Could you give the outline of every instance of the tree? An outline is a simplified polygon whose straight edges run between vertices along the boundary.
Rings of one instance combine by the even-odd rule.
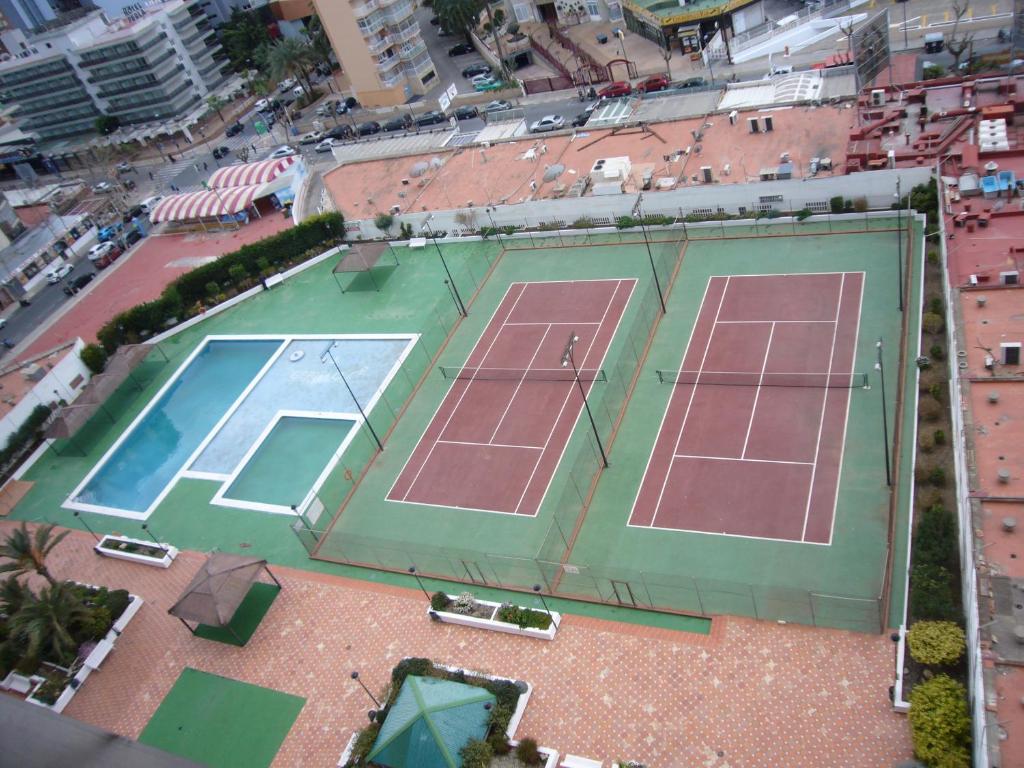
[[[10,617],[8,624],[12,640],[23,647],[23,655],[30,658],[41,658],[66,663],[74,660],[78,644],[75,637],[77,631],[92,622],[93,613],[66,584],[57,584],[42,589],[37,597],[30,594],[17,613]]]
[[[222,45],[230,60],[233,68],[236,72],[240,72],[248,68],[255,51],[263,44],[269,44],[271,39],[266,26],[261,19],[258,11],[243,11],[235,9],[227,22],[220,27]]]
[[[39,525],[30,533],[24,520],[20,527],[12,531],[0,548],[0,557],[12,561],[0,564],[0,571],[19,575],[31,572],[37,573],[49,582],[51,586],[56,586],[57,582],[49,572],[45,562],[46,558],[59,543],[67,536],[70,531],[64,531],[51,538],[54,526],[50,524]]]
[[[321,62],[331,66],[331,57],[333,54],[333,48],[318,15],[314,14],[311,19],[307,31],[310,45],[313,54],[317,62]]]
[[[0,613],[7,617],[13,616],[22,606],[30,595],[28,588],[14,576],[10,576],[0,584]]]
[[[222,122],[224,122],[224,118],[221,110],[226,106],[226,101],[217,95],[215,94],[210,94],[206,100],[207,105],[211,110],[215,111]]]
[[[960,60],[963,55],[973,44],[974,34],[970,33],[958,34],[959,26],[962,19],[967,13],[969,9],[969,0],[953,0],[951,7],[955,18],[953,28],[945,45],[954,57],[953,74],[959,73]]]
[[[102,135],[109,135],[118,129],[119,125],[119,120],[116,116],[110,115],[100,115],[95,119],[94,124],[95,130]]]
[[[308,41],[295,38],[284,38],[267,47],[264,57],[268,73],[273,80],[282,80],[289,77],[295,77],[308,96],[313,88],[310,82],[310,69],[315,66],[314,55],[312,48]]]
[[[435,0],[434,9],[440,21],[440,24],[447,32],[464,36],[468,39],[469,31],[477,26],[481,14],[486,4],[481,0]]]

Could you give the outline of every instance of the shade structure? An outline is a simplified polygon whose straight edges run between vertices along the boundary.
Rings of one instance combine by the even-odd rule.
[[[187,221],[236,214],[251,206],[262,184],[255,184],[247,186],[224,189],[214,189],[191,193],[173,195],[161,201],[152,212],[150,219],[154,224],[167,221]]]
[[[249,163],[237,164],[221,168],[216,171],[210,176],[208,183],[209,188],[224,189],[266,184],[274,180],[297,161],[296,155],[282,158]]]
[[[460,750],[472,739],[483,739],[487,734],[491,710],[495,703],[494,695],[482,688],[446,680],[409,675],[406,679],[367,757],[367,762],[391,768],[461,768]]]
[[[168,612],[179,619],[215,627],[223,627],[228,625],[244,598],[267,564],[266,560],[254,557],[217,552],[210,555]]]

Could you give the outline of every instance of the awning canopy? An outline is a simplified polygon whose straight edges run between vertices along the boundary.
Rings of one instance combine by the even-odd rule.
[[[211,175],[208,182],[210,188],[224,189],[264,184],[272,181],[287,170],[297,159],[296,155],[282,158],[242,164],[237,164],[220,168]]]
[[[390,250],[390,244],[386,242],[367,242],[354,244],[340,254],[339,260],[333,269],[333,273],[359,272],[366,271],[375,267],[385,252]]]
[[[185,621],[193,621],[207,626],[218,627],[227,626],[260,573],[267,565],[267,561],[255,557],[216,552],[211,554],[167,613]]]
[[[251,206],[262,184],[254,184],[248,186],[173,195],[161,201],[149,217],[153,224],[168,221],[186,221],[236,214]]]

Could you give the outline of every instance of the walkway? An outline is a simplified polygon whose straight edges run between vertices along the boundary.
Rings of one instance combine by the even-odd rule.
[[[57,577],[131,589],[147,602],[99,673],[93,674],[65,714],[130,737],[137,737],[185,666],[300,695],[308,700],[274,762],[274,766],[333,766],[353,730],[364,723],[371,703],[348,676],[355,669],[374,692],[382,691],[391,667],[404,656],[426,656],[442,662],[531,681],[536,689],[518,733],[563,751],[607,759],[625,757],[658,766],[833,766],[874,768],[907,759],[911,753],[905,717],[892,713],[887,696],[894,652],[888,637],[718,617],[709,637],[567,615],[557,639],[551,643],[432,623],[426,618],[424,596],[416,591],[271,566],[285,587],[247,647],[238,648],[194,638],[166,611],[202,561],[201,553],[186,552],[166,571],[94,556],[87,534],[74,531],[57,549],[49,565]],[[12,523],[0,523],[0,536],[11,530]]]

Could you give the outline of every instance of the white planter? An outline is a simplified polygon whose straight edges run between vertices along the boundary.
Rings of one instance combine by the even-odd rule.
[[[337,763],[337,768],[343,768],[351,757],[351,754],[360,732],[357,731],[351,736]]]
[[[102,556],[134,562],[164,568],[168,568],[178,554],[177,548],[167,544],[160,544],[168,551],[161,557],[157,557],[105,548],[103,544],[110,541],[126,542],[150,547],[154,547],[156,543],[124,536],[105,535],[94,547],[95,551]]]
[[[555,750],[537,745],[537,749],[544,759],[543,768],[557,768],[559,753]],[[519,740],[513,740],[509,740],[509,744],[514,748],[519,744]]]
[[[108,633],[108,640],[112,632],[116,635],[120,635],[130,621],[140,609],[144,601],[141,597],[129,593],[130,601],[128,605],[117,621],[113,624],[111,629]]]
[[[13,691],[20,694],[28,694],[34,686],[32,678],[28,676],[24,676],[13,671],[11,671],[4,680],[0,682],[0,686],[5,690]]]
[[[533,628],[521,628],[516,625],[494,619],[502,603],[476,599],[477,604],[492,607],[490,618],[481,618],[445,611],[436,611],[428,607],[428,615],[443,623],[450,623],[493,631],[545,640],[553,640],[560,624],[561,616],[558,612],[551,612],[552,622],[550,626],[544,630]],[[457,595],[447,595],[453,602]]]
[[[76,693],[76,689],[69,683],[63,690],[55,702],[49,705],[34,698],[33,695],[44,683],[45,679],[38,682],[34,687],[26,700],[31,704],[49,709],[59,714],[64,710]]]

